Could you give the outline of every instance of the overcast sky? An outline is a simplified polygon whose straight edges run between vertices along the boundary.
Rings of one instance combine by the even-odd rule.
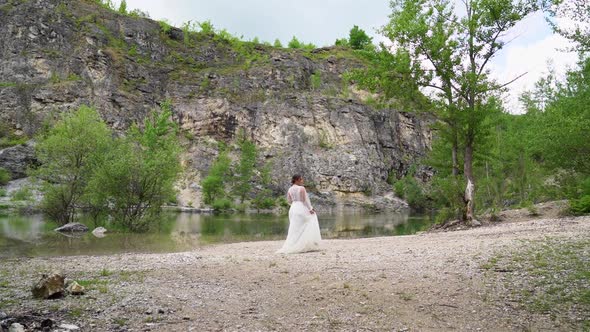
[[[352,25],[358,25],[377,41],[383,39],[376,30],[387,23],[390,11],[389,0],[204,0],[127,0],[128,9],[140,9],[149,13],[150,17],[157,20],[166,19],[177,26],[187,21],[199,22],[210,20],[216,29],[226,28],[230,33],[248,40],[258,37],[262,41],[272,42],[277,38],[285,45],[294,35],[301,41],[319,46],[332,45],[337,38],[347,37]],[[541,14],[535,14],[522,22],[514,29],[513,34],[516,38],[494,59],[492,70],[499,81],[504,82],[526,72],[527,74],[509,87],[511,91],[507,98],[507,104],[514,112],[518,107],[518,95],[527,89],[532,88],[535,82],[546,73],[549,61],[558,74],[564,73],[566,68],[575,64],[577,58],[575,54],[563,52],[559,50],[567,47],[567,42],[561,37],[552,33]]]

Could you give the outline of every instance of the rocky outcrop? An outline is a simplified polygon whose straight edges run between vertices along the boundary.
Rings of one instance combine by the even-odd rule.
[[[182,193],[180,203],[200,207],[199,182],[217,155],[216,143],[221,141],[231,144],[240,131],[258,145],[262,156],[260,162],[272,163],[273,188],[277,194],[284,192],[292,173],[302,173],[315,193],[329,193],[335,205],[358,201],[358,195],[379,199],[392,188],[386,181],[391,176],[400,176],[429,149],[431,142],[430,119],[412,113],[389,109],[376,109],[368,105],[342,81],[342,74],[352,68],[361,67],[364,63],[350,50],[327,48],[311,51],[280,49],[251,43],[238,45],[214,35],[194,34],[186,38],[181,30],[162,31],[158,23],[148,19],[130,17],[100,8],[92,1],[63,1],[41,0],[6,2],[0,2],[0,57],[0,120],[9,124],[18,135],[34,135],[45,122],[55,120],[61,112],[67,112],[83,104],[94,105],[106,122],[116,130],[123,130],[140,121],[164,99],[172,101],[174,119],[182,130],[187,152],[185,158],[186,177],[179,185]]]
[[[27,176],[27,170],[30,166],[34,166],[37,162],[35,157],[34,142],[28,142],[28,143],[7,148],[0,150],[0,168],[3,168],[9,171],[12,179],[19,179]]]

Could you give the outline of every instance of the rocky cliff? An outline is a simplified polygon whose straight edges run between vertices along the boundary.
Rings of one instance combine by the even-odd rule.
[[[400,176],[430,147],[432,134],[427,120],[410,112],[373,108],[363,101],[362,95],[342,80],[342,74],[352,68],[364,66],[363,60],[347,49],[327,48],[310,51],[275,48],[253,43],[238,43],[220,34],[186,33],[149,19],[120,14],[100,7],[94,1],[52,0],[0,0],[0,120],[14,135],[32,137],[44,124],[57,118],[60,113],[73,110],[82,104],[93,105],[114,129],[121,130],[142,119],[164,99],[172,101],[175,122],[179,123],[187,149],[185,160],[186,171],[181,186],[181,203],[200,204],[198,183],[217,154],[216,142],[232,143],[240,130],[257,144],[261,152],[261,162],[272,162],[272,176],[277,194],[285,189],[292,173],[302,173],[318,197],[337,204],[375,204],[386,207],[400,206],[386,181],[389,175]]]

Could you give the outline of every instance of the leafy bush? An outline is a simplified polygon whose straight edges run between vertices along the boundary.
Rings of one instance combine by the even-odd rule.
[[[111,133],[96,111],[86,106],[81,106],[77,112],[63,115],[61,120],[45,135],[38,138],[37,151],[37,157],[42,164],[35,172],[36,176],[56,186],[44,186],[45,196],[42,206],[53,219],[63,224],[73,221],[76,208],[79,204],[87,183],[92,176],[99,157],[109,147],[111,140]]]
[[[425,195],[421,186],[413,176],[414,175],[408,175],[397,181],[394,185],[394,190],[397,196],[402,198],[406,200],[411,207],[417,210],[424,210],[427,206],[427,196]]]
[[[225,196],[225,180],[229,173],[231,160],[230,159],[225,151],[221,151],[219,155],[211,167],[208,176],[204,178],[201,183],[203,194],[203,200],[205,204],[212,204],[216,200]]]
[[[198,27],[199,26],[201,30],[200,32],[204,34],[213,34],[215,33],[215,29],[211,21],[207,20],[208,21],[200,22],[198,23]]]
[[[3,168],[0,168],[0,185],[6,185],[11,179],[11,175],[9,171]]]
[[[350,46],[354,49],[363,49],[372,43],[372,38],[367,35],[365,31],[359,28],[358,26],[354,25],[352,29],[350,31],[349,38],[349,42]]]
[[[32,199],[33,197],[32,191],[27,187],[23,187],[19,189],[13,192],[12,191],[11,200],[14,201],[27,201]]]
[[[293,38],[289,41],[288,46],[288,48],[298,49],[302,48],[302,44],[294,35]]]
[[[262,191],[264,192],[256,196],[252,203],[255,208],[260,209],[271,209],[275,207],[276,203],[275,199],[271,195],[270,191]]]
[[[175,125],[170,120],[171,112],[169,102],[163,102],[161,113],[154,113],[144,122],[143,129],[134,124],[125,137],[115,138],[97,112],[89,107],[83,106],[75,113],[66,115],[54,127],[38,137],[37,156],[42,164],[33,174],[45,181],[42,189],[45,195],[41,207],[53,219],[61,223],[72,222],[80,208],[89,211],[96,216],[108,214],[113,218],[114,225],[133,231],[141,231],[149,229],[158,219],[161,208],[175,193],[173,185],[180,171],[178,140]]]
[[[576,199],[570,200],[570,209],[572,213],[577,215],[588,214],[590,213],[590,195],[585,195],[578,199]]]
[[[99,210],[107,209],[116,221],[131,231],[143,231],[148,230],[153,222],[157,221],[162,205],[168,202],[175,192],[174,184],[180,172],[178,140],[176,127],[174,123],[170,121],[171,111],[168,103],[162,105],[163,112],[152,114],[144,123],[144,130],[134,125],[131,129],[128,136],[114,142],[107,154],[103,155],[103,160],[96,169],[93,177],[89,183],[85,198],[88,204]]]
[[[448,221],[458,218],[457,211],[451,208],[445,207],[437,211],[435,218],[435,223],[438,224],[443,224],[447,222]]]
[[[5,197],[7,193],[7,190],[4,188],[0,188],[0,197]]]
[[[229,210],[232,206],[232,203],[230,199],[226,198],[221,198],[214,200],[212,204],[212,208],[217,211]]]
[[[274,47],[279,48],[283,48],[283,46],[280,40],[279,39],[275,39],[274,43],[273,44]]]

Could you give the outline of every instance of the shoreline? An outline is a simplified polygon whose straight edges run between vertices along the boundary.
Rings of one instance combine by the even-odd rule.
[[[560,328],[549,316],[509,307],[504,303],[494,301],[494,284],[482,266],[499,252],[510,252],[527,242],[553,238],[562,241],[576,241],[590,238],[590,216],[566,218],[551,218],[499,223],[488,226],[449,232],[428,232],[415,235],[353,239],[323,240],[321,251],[294,255],[279,255],[274,253],[283,241],[269,241],[216,244],[191,251],[165,254],[138,254],[132,253],[98,256],[61,256],[3,260],[0,270],[4,287],[0,287],[0,310],[13,317],[31,315],[49,317],[57,322],[77,325],[84,331],[161,331],[180,330],[195,331],[366,330],[423,331],[448,330],[509,330]],[[87,288],[86,295],[70,296],[57,300],[35,300],[31,299],[30,286],[44,273],[58,269],[68,278],[83,282]]]

